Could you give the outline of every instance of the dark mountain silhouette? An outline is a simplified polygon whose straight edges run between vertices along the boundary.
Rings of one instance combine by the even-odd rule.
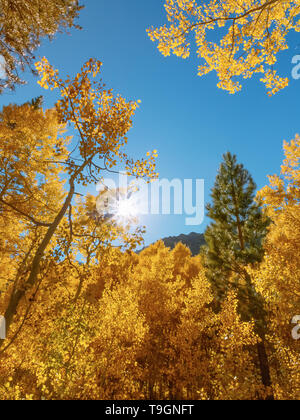
[[[164,242],[165,246],[171,249],[174,249],[177,244],[181,243],[188,247],[191,251],[193,256],[197,256],[200,252],[200,248],[204,245],[206,244],[204,237],[204,234],[197,233],[193,232],[188,235],[182,234],[178,236],[170,237],[162,239],[160,239]],[[147,246],[135,252],[138,254],[149,247]]]
[[[194,256],[199,254],[200,250],[200,249],[205,243],[204,235],[202,234],[193,232],[188,235],[181,234],[181,235],[174,237],[170,237],[162,239],[165,245],[166,246],[172,249],[180,242],[187,246],[191,251],[193,255]]]

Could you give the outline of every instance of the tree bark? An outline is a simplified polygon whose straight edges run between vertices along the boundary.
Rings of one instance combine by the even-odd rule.
[[[245,247],[244,235],[243,234],[239,213],[237,200],[235,187],[233,177],[231,177],[233,193],[233,198],[235,209],[235,213],[234,211],[236,218],[237,226],[239,239],[241,250],[244,251]]]
[[[261,375],[263,385],[271,390],[266,398],[266,400],[275,400],[274,394],[273,394],[271,377],[269,364],[268,357],[264,340],[261,341],[261,342],[257,344],[257,349],[258,353],[259,363]]]
[[[266,348],[265,337],[265,331],[266,325],[264,319],[263,312],[263,308],[258,304],[260,303],[255,304],[255,298],[257,302],[258,301],[257,297],[252,293],[252,283],[250,275],[245,271],[246,281],[248,293],[249,305],[250,312],[253,318],[256,322],[256,332],[260,338],[261,342],[257,344],[257,352],[260,372],[262,383],[265,387],[271,389],[266,399],[267,400],[275,400],[272,388],[272,383],[269,362],[268,356]],[[263,322],[263,326],[257,324],[258,320]]]
[[[24,285],[13,292],[10,298],[10,300],[4,316],[6,321],[6,334],[8,333],[14,317],[17,311],[20,302],[25,295],[27,290],[31,289],[34,285],[36,283],[40,268],[40,264],[43,257],[46,249],[50,242],[57,228],[61,222],[69,207],[72,201],[75,192],[74,177],[70,178],[70,189],[67,197],[65,201],[63,206],[57,215],[54,221],[49,228],[37,250],[33,260],[32,265],[29,276],[27,280]],[[3,344],[5,340],[0,340],[0,349]]]

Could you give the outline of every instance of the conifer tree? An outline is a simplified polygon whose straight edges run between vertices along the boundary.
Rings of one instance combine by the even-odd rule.
[[[237,164],[237,157],[228,153],[223,156],[224,160],[220,167],[212,193],[212,204],[207,205],[208,215],[214,222],[206,229],[205,237],[207,245],[206,250],[206,261],[210,272],[214,279],[235,273],[239,275],[245,275],[245,266],[261,261],[264,253],[262,245],[263,240],[266,236],[269,223],[269,219],[264,216],[260,206],[254,201],[256,186],[251,176],[242,164]],[[219,286],[216,280],[216,286]],[[225,286],[220,285],[221,288]]]
[[[34,98],[30,101],[26,102],[26,104],[32,107],[33,107],[34,110],[38,110],[42,108],[43,106],[44,100],[44,96],[40,95],[40,96]]]
[[[203,249],[205,256],[207,275],[212,284],[215,293],[217,308],[230,289],[234,288],[239,298],[239,311],[244,321],[255,321],[256,332],[262,340],[258,345],[258,355],[262,381],[265,386],[270,387],[271,383],[269,365],[265,346],[266,322],[264,308],[264,302],[261,295],[257,293],[247,269],[248,266],[262,261],[264,254],[263,241],[266,236],[270,222],[268,218],[264,215],[260,205],[254,201],[256,186],[250,174],[243,165],[238,163],[235,155],[227,153],[223,156],[224,161],[220,167],[212,193],[212,204],[207,205],[208,215],[213,221],[206,231],[205,236],[207,245]]]

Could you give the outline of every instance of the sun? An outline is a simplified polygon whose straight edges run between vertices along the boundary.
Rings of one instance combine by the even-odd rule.
[[[128,219],[135,217],[138,215],[138,211],[137,204],[134,199],[123,199],[118,202],[117,208],[117,212],[116,216],[121,218]]]
[[[137,223],[141,214],[142,214],[141,209],[140,197],[138,193],[138,189],[136,187],[132,188],[110,190],[107,188],[100,192],[99,196],[97,198],[97,212],[102,215],[108,220],[112,220],[119,224]]]

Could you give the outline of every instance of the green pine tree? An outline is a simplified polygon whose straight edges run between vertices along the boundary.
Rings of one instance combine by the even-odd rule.
[[[208,278],[211,282],[215,297],[215,307],[217,311],[222,301],[230,288],[234,288],[238,294],[240,315],[244,321],[254,320],[257,333],[262,341],[258,346],[258,356],[263,385],[271,386],[270,370],[265,345],[265,339],[267,324],[263,298],[255,289],[252,283],[251,278],[247,271],[247,267],[261,262],[264,255],[263,242],[268,230],[270,220],[264,214],[259,204],[255,202],[255,194],[256,186],[250,174],[243,165],[238,163],[235,155],[227,153],[223,157],[224,161],[221,165],[212,192],[212,204],[207,206],[208,215],[213,221],[206,231],[205,235],[206,245],[203,250]]]
[[[26,104],[31,106],[36,110],[42,109],[44,101],[44,96],[39,96],[32,99],[32,100],[25,103],[24,105],[26,105]]]
[[[270,222],[268,218],[264,215],[260,206],[255,201],[255,194],[256,186],[250,174],[242,164],[237,164],[237,157],[228,153],[223,156],[224,160],[220,167],[212,193],[212,204],[207,205],[208,215],[213,221],[206,231],[205,235],[206,245],[203,249],[207,268],[207,272],[220,300],[225,295],[229,287],[235,286],[239,287],[237,283],[224,283],[224,278],[231,279],[235,273],[235,278],[244,280],[244,287],[249,280],[246,270],[246,266],[262,261],[264,255],[263,244]]]

